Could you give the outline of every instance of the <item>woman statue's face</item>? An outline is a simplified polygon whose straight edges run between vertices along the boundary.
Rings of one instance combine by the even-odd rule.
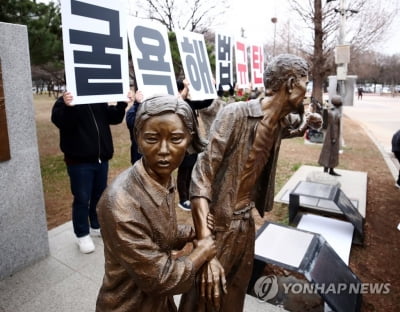
[[[149,175],[162,185],[166,186],[170,178],[171,173],[179,166],[183,159],[187,148],[190,142],[191,137],[179,116],[173,113],[167,113],[158,116],[154,116],[145,121],[139,135],[138,144],[143,155],[144,165]]]

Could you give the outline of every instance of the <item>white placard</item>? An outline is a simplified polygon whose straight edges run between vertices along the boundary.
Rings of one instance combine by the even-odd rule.
[[[71,92],[74,98],[72,104],[82,104],[118,101],[126,101],[129,88],[129,78],[128,55],[126,24],[120,1],[96,0],[61,0],[62,29],[65,67],[67,90]]]
[[[224,35],[216,32],[215,37],[216,73],[216,83],[217,89],[220,83],[224,90],[228,90],[230,87],[230,85],[233,86],[233,45],[234,41],[232,36]]]
[[[242,40],[236,40],[235,45],[235,49],[236,71],[236,78],[237,86],[238,88],[242,88],[244,89],[249,87],[248,66],[247,50],[247,46],[245,42]]]
[[[207,52],[204,37],[202,34],[187,31],[179,30],[176,33],[177,42],[184,70],[185,78],[190,82],[189,90],[190,96],[192,100],[202,100],[216,98],[217,96]]]
[[[340,46],[336,46],[335,51],[335,64],[339,64],[350,63],[350,45],[342,45]]]
[[[341,64],[337,66],[337,80],[346,80],[347,76],[347,64]]]
[[[257,88],[261,88],[264,87],[263,79],[264,65],[264,58],[263,45],[251,44],[250,47],[250,54],[251,76],[251,81],[252,87],[253,89]]]
[[[269,224],[261,234],[257,238],[255,244],[255,255],[270,259],[274,261],[286,264],[296,268],[299,267],[307,251],[314,236],[313,234],[273,224]]]
[[[142,91],[145,98],[153,94],[163,94],[178,95],[177,85],[175,77],[168,36],[167,28],[159,23],[149,21],[132,17],[128,18],[128,35],[131,52],[138,89]]]
[[[349,259],[352,242],[354,227],[351,223],[331,218],[310,214],[303,214],[300,221],[296,228],[312,232],[317,233],[323,236],[329,244],[346,264],[349,264]]]

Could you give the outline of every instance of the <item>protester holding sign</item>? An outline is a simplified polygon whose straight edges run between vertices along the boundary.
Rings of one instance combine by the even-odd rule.
[[[189,197],[189,189],[191,180],[191,176],[194,165],[197,159],[197,152],[192,154],[186,154],[181,164],[178,169],[177,181],[177,185],[179,196],[179,206],[182,210],[186,211],[190,211],[191,207]],[[194,101],[190,100],[189,85],[189,81],[185,79],[183,80],[177,80],[177,86],[180,98],[187,102],[195,114],[196,110],[199,110],[208,107],[213,103],[213,99],[206,100],[202,101]],[[196,118],[196,124],[197,122],[197,116]]]
[[[52,110],[51,121],[59,128],[60,136],[60,147],[63,153],[70,180],[71,191],[73,195],[72,218],[74,232],[78,240],[79,249],[83,253],[89,253],[95,250],[94,244],[89,234],[100,236],[100,228],[97,217],[96,206],[99,199],[107,184],[108,168],[108,162],[113,156],[113,144],[110,125],[122,123],[128,102],[118,102],[115,106],[104,103],[77,105],[71,105],[73,98],[71,92],[67,92],[55,102]]]

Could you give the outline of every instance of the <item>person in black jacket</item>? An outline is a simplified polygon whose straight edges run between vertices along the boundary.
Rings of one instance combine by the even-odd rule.
[[[392,151],[399,163],[400,163],[400,130],[398,130],[393,134],[391,143],[392,145]],[[395,185],[398,188],[400,188],[400,171],[396,182]]]
[[[192,171],[197,159],[197,152],[192,154],[186,154],[183,160],[178,169],[177,178],[177,186],[179,197],[179,202],[178,206],[185,211],[190,211],[191,209],[189,197],[189,190],[191,179]],[[189,95],[189,83],[187,79],[183,80],[177,80],[177,88],[179,93],[179,97],[189,104],[196,116],[195,120],[197,123],[197,110],[205,108],[210,106],[215,99],[209,99],[198,101],[194,101],[190,100]]]
[[[118,102],[115,106],[104,103],[80,105],[71,105],[73,98],[71,92],[65,92],[62,97],[58,98],[52,109],[51,121],[59,128],[60,138],[60,148],[63,153],[70,181],[71,191],[73,195],[72,212],[73,231],[78,239],[79,248],[82,253],[89,253],[95,250],[94,244],[89,234],[100,236],[100,228],[97,217],[96,206],[99,199],[107,185],[108,169],[108,162],[113,156],[114,150],[110,125],[122,123],[125,114],[125,110],[128,104],[124,102]]]

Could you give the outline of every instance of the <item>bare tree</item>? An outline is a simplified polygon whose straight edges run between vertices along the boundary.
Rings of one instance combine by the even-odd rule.
[[[374,92],[378,91],[375,85],[380,84],[389,88],[394,93],[399,92],[400,76],[400,54],[394,55],[387,55],[373,51],[357,51],[357,50],[352,53],[356,56],[354,60],[350,65],[349,70],[357,73],[358,79],[358,84],[363,85],[374,84]]]
[[[218,16],[225,13],[226,5],[226,0],[219,1],[207,0],[137,0],[136,2],[138,9],[139,7],[144,14],[145,15],[140,17],[146,18],[158,21],[167,27],[168,31],[173,31],[177,29],[181,29],[190,31],[194,31],[202,33],[216,24],[219,19]]]
[[[400,82],[400,59],[399,55],[396,56],[394,55],[390,56],[384,56],[381,72],[382,76],[380,80],[383,84],[387,86],[391,86],[391,91],[393,94],[395,90],[395,86],[399,84]]]
[[[339,8],[339,1],[311,0],[305,1],[293,0],[289,0],[290,5],[293,10],[301,19],[305,26],[310,32],[312,40],[312,45],[305,45],[303,52],[307,54],[312,65],[311,73],[313,81],[313,96],[322,102],[323,82],[327,76],[333,70],[333,54],[334,48],[340,41],[352,44],[353,51],[360,50],[360,51],[368,49],[371,45],[384,39],[383,35],[389,27],[394,17],[398,12],[398,5],[395,0],[372,0],[368,1],[360,0],[352,0],[349,5],[343,8]],[[341,34],[342,38],[338,39],[338,35],[340,26],[344,27]],[[343,25],[343,16],[347,23]]]
[[[368,51],[364,52],[360,51],[355,51],[351,53],[356,56],[353,62],[351,62],[349,67],[349,71],[356,72],[358,77],[358,82],[362,84],[368,83],[372,83],[376,84],[380,79],[380,72],[381,68],[380,64],[382,60],[379,53],[372,51]]]

